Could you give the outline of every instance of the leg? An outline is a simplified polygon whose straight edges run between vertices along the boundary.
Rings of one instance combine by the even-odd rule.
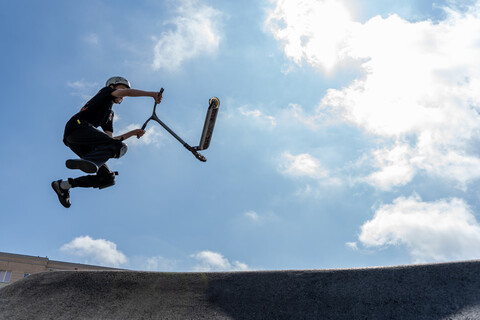
[[[87,160],[94,168],[94,170],[85,170],[89,173],[98,173],[95,175],[91,175],[65,181],[60,180],[52,182],[51,186],[57,195],[60,202],[63,206],[67,208],[71,206],[69,189],[73,187],[92,187],[102,189],[114,185],[116,173],[111,172],[105,162],[110,158],[114,157],[119,158],[125,154],[127,146],[123,143],[110,137],[106,134],[96,129],[92,126],[86,124],[77,127],[73,132],[64,139],[65,144],[76,154],[81,158]],[[81,165],[76,167],[85,171]]]
[[[105,163],[99,168],[98,172],[94,175],[89,175],[80,177],[75,179],[69,178],[68,181],[72,188],[79,187],[88,188],[90,187],[102,189],[111,186],[115,184],[115,175],[117,174],[111,171]]]
[[[90,125],[82,125],[65,138],[66,143],[72,150],[75,153],[82,159],[92,162],[99,167],[106,163],[107,160],[111,158],[119,158],[125,154],[127,149],[127,145],[120,141],[112,138],[111,137]]]

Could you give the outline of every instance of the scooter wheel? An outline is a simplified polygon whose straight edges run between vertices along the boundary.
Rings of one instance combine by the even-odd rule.
[[[209,99],[209,104],[212,105],[213,103],[214,108],[217,109],[219,107],[220,103],[219,99],[216,97],[211,97],[213,98]]]
[[[206,162],[207,160],[204,156],[199,153],[195,151],[193,153],[197,159],[203,162]]]

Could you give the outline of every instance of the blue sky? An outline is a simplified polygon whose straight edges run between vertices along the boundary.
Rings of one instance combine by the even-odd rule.
[[[0,36],[2,40],[0,85],[3,89],[1,178],[0,195],[2,226],[0,251],[38,256],[59,260],[152,271],[213,271],[344,268],[478,259],[480,255],[480,138],[480,60],[480,1],[448,1],[284,0],[231,2],[208,0],[157,1],[129,1],[6,1],[0,5]],[[156,123],[149,122],[144,138],[128,140],[129,152],[121,159],[108,161],[111,168],[120,172],[115,186],[107,189],[71,189],[72,208],[62,208],[49,184],[54,180],[82,175],[64,167],[65,160],[75,156],[61,141],[65,122],[114,75],[125,76],[136,89],[155,91],[165,87],[164,98],[157,111],[161,119],[192,145],[198,144],[209,97],[218,96],[222,104],[210,148],[203,152],[209,161],[200,163]],[[138,128],[149,117],[153,104],[152,98],[127,98],[116,107],[115,134]]]

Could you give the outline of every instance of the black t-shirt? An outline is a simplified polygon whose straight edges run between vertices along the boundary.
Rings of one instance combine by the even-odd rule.
[[[113,121],[114,113],[112,109],[114,102],[115,97],[111,95],[115,89],[108,87],[104,87],[92,98],[87,102],[80,112],[75,115],[76,118],[87,122],[96,127],[101,126],[104,131],[108,131],[113,132]]]

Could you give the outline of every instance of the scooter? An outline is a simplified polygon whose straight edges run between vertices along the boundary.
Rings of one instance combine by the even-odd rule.
[[[217,97],[213,97],[209,99],[209,105],[206,116],[199,145],[194,147],[191,146],[187,143],[181,138],[163,122],[160,120],[156,114],[157,103],[154,104],[153,112],[151,116],[146,121],[143,125],[141,129],[144,130],[150,120],[156,121],[165,129],[185,147],[189,151],[199,160],[205,163],[207,159],[201,154],[197,151],[206,150],[209,146],[211,141],[213,132],[220,103],[219,99]],[[158,94],[160,96],[163,94],[164,90],[162,87]]]

